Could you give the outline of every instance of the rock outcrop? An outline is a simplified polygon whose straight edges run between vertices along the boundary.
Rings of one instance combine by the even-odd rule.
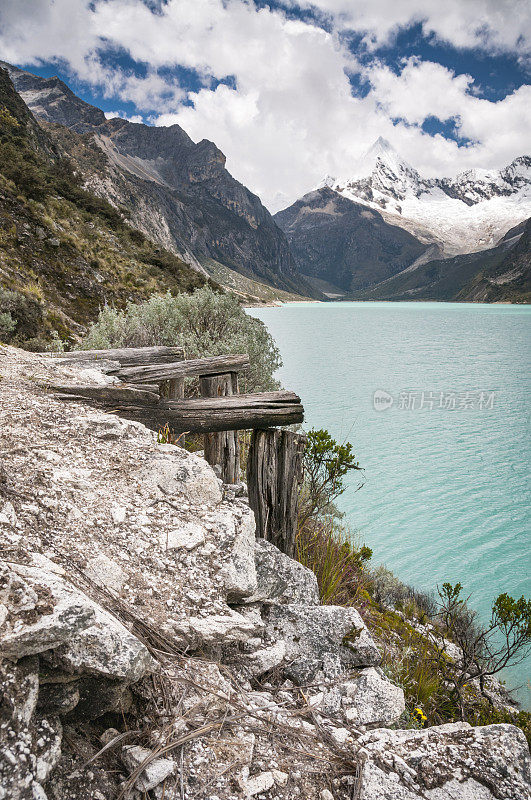
[[[49,134],[62,151],[77,162],[88,189],[126,212],[133,226],[144,232],[152,241],[167,249],[204,274],[212,264],[218,263],[247,277],[290,292],[307,294],[311,289],[297,272],[287,239],[259,198],[234,178],[225,167],[225,156],[212,141],[205,140],[195,143],[179,125],[159,127],[135,123],[119,118],[107,119],[101,110],[81,100],[57,77],[43,78],[0,61],[8,71],[17,91],[37,118],[45,123]]]
[[[254,519],[243,493],[224,487],[204,460],[176,447],[158,444],[148,428],[77,404],[60,403],[45,388],[53,382],[86,381],[88,372],[39,356],[0,346],[0,799],[10,800],[111,800],[118,798],[245,800],[249,798],[326,800],[503,799],[523,800],[529,793],[531,760],[521,731],[505,724],[476,729],[462,723],[423,730],[399,730],[405,697],[379,667],[381,653],[357,610],[320,605],[315,575],[262,540],[255,541]]]
[[[408,267],[433,249],[439,253],[437,244],[422,241],[413,234],[384,218],[380,212],[348,199],[326,185],[305,195],[289,207],[277,213],[274,218],[286,235],[300,271],[331,297],[339,295],[349,295],[385,281]]]

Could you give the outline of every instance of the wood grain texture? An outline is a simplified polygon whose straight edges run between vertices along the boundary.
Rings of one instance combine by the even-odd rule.
[[[226,430],[218,432],[204,433],[204,457],[211,466],[219,468],[220,476],[224,483],[236,483],[239,479],[239,446],[237,430]],[[236,372],[222,375],[206,376],[200,377],[200,392],[203,397],[225,397],[238,393],[238,380]]]
[[[128,367],[159,364],[178,361],[184,359],[184,351],[182,347],[173,347],[158,346],[154,347],[128,348],[120,348],[93,350],[81,350],[65,352],[41,353],[49,357],[66,361],[82,362],[106,360],[119,362],[120,367]]]
[[[297,517],[299,488],[302,478],[302,459],[306,442],[304,435],[284,430],[253,430],[247,464],[247,478],[250,506],[255,515],[257,537],[265,538],[290,557],[294,557],[296,548]]]
[[[245,354],[240,355],[218,356],[200,359],[177,361],[172,363],[154,364],[118,368],[108,372],[129,383],[159,383],[166,380],[173,380],[179,378],[221,374],[245,370],[249,368],[249,357]]]
[[[166,400],[151,392],[147,392],[140,387],[118,385],[109,387],[93,386],[47,386],[47,388],[58,393],[61,399],[80,400],[113,411],[126,418],[137,420],[156,431],[168,424],[173,433],[191,432],[200,433],[269,427],[279,425],[289,425],[303,421],[303,408],[297,395],[286,391],[181,400]]]
[[[91,404],[106,407],[132,403],[148,407],[157,406],[160,402],[158,391],[150,391],[144,388],[123,384],[103,386],[67,384],[62,385],[56,384],[48,384],[45,388],[53,393],[61,399],[76,400],[81,400]]]

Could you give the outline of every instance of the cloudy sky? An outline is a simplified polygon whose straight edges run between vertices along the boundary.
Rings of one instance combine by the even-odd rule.
[[[225,152],[230,172],[254,191],[275,212],[318,184],[326,174],[344,176],[379,135],[388,139],[400,154],[427,176],[452,174],[471,167],[498,168],[530,150],[531,110],[530,64],[531,5],[525,0],[205,0],[2,0],[0,7],[0,58],[44,76],[59,75],[76,93],[109,113],[156,125],[181,124],[194,140],[211,139]]]

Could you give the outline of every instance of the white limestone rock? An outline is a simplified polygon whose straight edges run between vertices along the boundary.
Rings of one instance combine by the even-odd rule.
[[[231,514],[227,512],[218,512],[216,523],[222,539],[220,543],[221,547],[229,551],[230,557],[222,569],[220,575],[224,583],[227,601],[232,602],[239,602],[256,592],[257,578],[255,562],[255,522],[254,515],[248,507],[243,507],[241,519],[235,521]]]
[[[167,550],[176,550],[181,549],[192,550],[205,542],[205,536],[206,532],[203,526],[194,522],[187,522],[177,529],[169,530],[161,535],[161,546]]]
[[[36,757],[35,772],[35,779],[40,784],[45,783],[60,757],[61,753],[62,731],[62,726],[58,718],[41,719],[35,727],[34,738],[34,749]]]
[[[172,760],[167,758],[155,758],[149,762],[141,772],[135,783],[135,787],[142,792],[148,792],[158,786],[170,776],[176,773],[177,767],[176,763]],[[134,745],[132,746],[124,746],[122,749],[122,760],[132,774],[142,764],[152,755],[152,750]]]
[[[286,658],[287,648],[285,640],[280,640],[269,646],[257,649],[251,654],[247,658],[244,663],[251,675],[258,677],[263,674],[282,664]]]
[[[335,665],[338,660],[342,668],[377,666],[381,660],[381,655],[358,612],[354,609],[334,606],[313,606],[291,605],[272,605],[264,616],[269,634],[278,640],[283,639],[286,645],[286,663],[285,668],[288,676],[301,685],[314,681],[319,673],[326,678],[332,676],[327,668],[329,664]]]
[[[377,729],[362,736],[357,742],[368,755],[363,770],[360,800],[418,800],[423,797],[429,800],[527,800],[531,795],[531,758],[524,734],[519,728],[504,724],[474,728],[466,723],[453,723],[422,730],[399,730]]]
[[[4,656],[18,659],[24,656],[39,653],[60,646],[91,625],[95,616],[94,604],[84,595],[67,584],[56,575],[35,568],[18,565],[0,565],[0,580],[9,587],[6,591],[9,615],[2,629],[0,640],[1,651]],[[25,612],[30,610],[35,612],[29,619]]]
[[[114,617],[56,573],[45,572],[39,568],[12,564],[10,569],[4,565],[1,577],[10,587],[9,596],[19,601],[18,606],[12,602],[9,617],[0,634],[0,644],[3,655],[17,659],[24,656],[53,650],[66,669],[81,673],[88,672],[130,682],[136,681],[152,669],[152,660],[147,648]],[[26,622],[24,611],[32,610],[32,621]]]
[[[201,617],[189,617],[185,619],[175,620],[171,624],[177,634],[183,636],[190,646],[196,648],[203,646],[221,645],[236,641],[244,641],[260,633],[262,626],[254,619],[248,618],[233,610],[227,608],[227,613]]]
[[[100,587],[119,593],[125,580],[126,576],[123,570],[116,562],[109,558],[104,554],[101,554],[89,560],[84,571],[87,577]]]
[[[267,771],[259,774],[248,779],[245,784],[245,788],[246,794],[250,797],[261,794],[267,791],[275,785],[275,779],[272,771]]]
[[[257,588],[255,594],[247,602],[257,602],[270,601],[285,604],[319,605],[320,601],[317,580],[315,574],[298,562],[290,558],[265,539],[258,539],[254,542],[257,582]]]
[[[287,784],[289,778],[289,774],[285,772],[281,771],[277,769],[272,769],[271,771],[276,784],[283,787]]]
[[[204,460],[173,445],[159,445],[156,452],[145,466],[141,478],[146,487],[151,486],[166,495],[184,495],[188,501],[197,504],[218,505],[222,499],[221,483],[210,466]]]
[[[17,523],[17,517],[12,503],[8,501],[3,506],[0,511],[0,525],[7,525],[13,527],[15,527]]]
[[[403,690],[394,684],[377,668],[371,667],[363,670],[354,678],[341,684],[339,690],[342,697],[343,714],[348,723],[360,725],[387,726],[395,724],[405,710],[405,703]]]
[[[111,516],[113,521],[115,525],[119,525],[125,521],[127,513],[127,507],[116,504],[111,507]]]
[[[101,675],[111,679],[129,682],[135,682],[153,670],[154,663],[146,647],[111,614],[94,604],[94,617],[93,624],[81,631],[61,647],[55,649],[55,656],[68,671]]]

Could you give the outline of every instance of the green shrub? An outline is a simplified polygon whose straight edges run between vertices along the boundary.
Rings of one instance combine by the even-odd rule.
[[[8,341],[10,338],[12,333],[16,326],[16,322],[11,315],[10,312],[0,312],[0,340],[4,341]]]
[[[300,525],[304,525],[305,521],[323,514],[339,515],[333,503],[345,490],[344,478],[350,470],[361,470],[354,454],[352,444],[348,442],[341,444],[334,440],[327,430],[322,430],[311,429],[307,434],[307,443],[303,458],[304,479],[299,504],[300,509],[299,516]]]
[[[279,385],[272,375],[281,364],[280,352],[262,322],[247,315],[234,296],[215,292],[211,287],[206,286],[195,290],[193,294],[163,295],[154,295],[148,300],[141,303],[128,303],[124,312],[108,307],[101,310],[97,321],[92,325],[82,345],[86,349],[102,349],[114,347],[134,347],[164,345],[184,347],[187,359],[227,354],[247,353],[251,364],[249,371],[240,375],[240,391],[252,392],[275,390]]]
[[[408,617],[424,617],[431,618],[436,614],[437,606],[433,594],[423,592],[400,581],[390,570],[383,566],[379,566],[371,572],[371,592],[376,601],[385,606],[391,606],[403,610],[409,610]]]
[[[6,290],[0,288],[0,315],[4,320],[4,335],[7,341],[23,340],[38,336],[42,325],[43,317],[43,311],[41,302],[35,296],[33,291],[27,294],[17,291]]]

